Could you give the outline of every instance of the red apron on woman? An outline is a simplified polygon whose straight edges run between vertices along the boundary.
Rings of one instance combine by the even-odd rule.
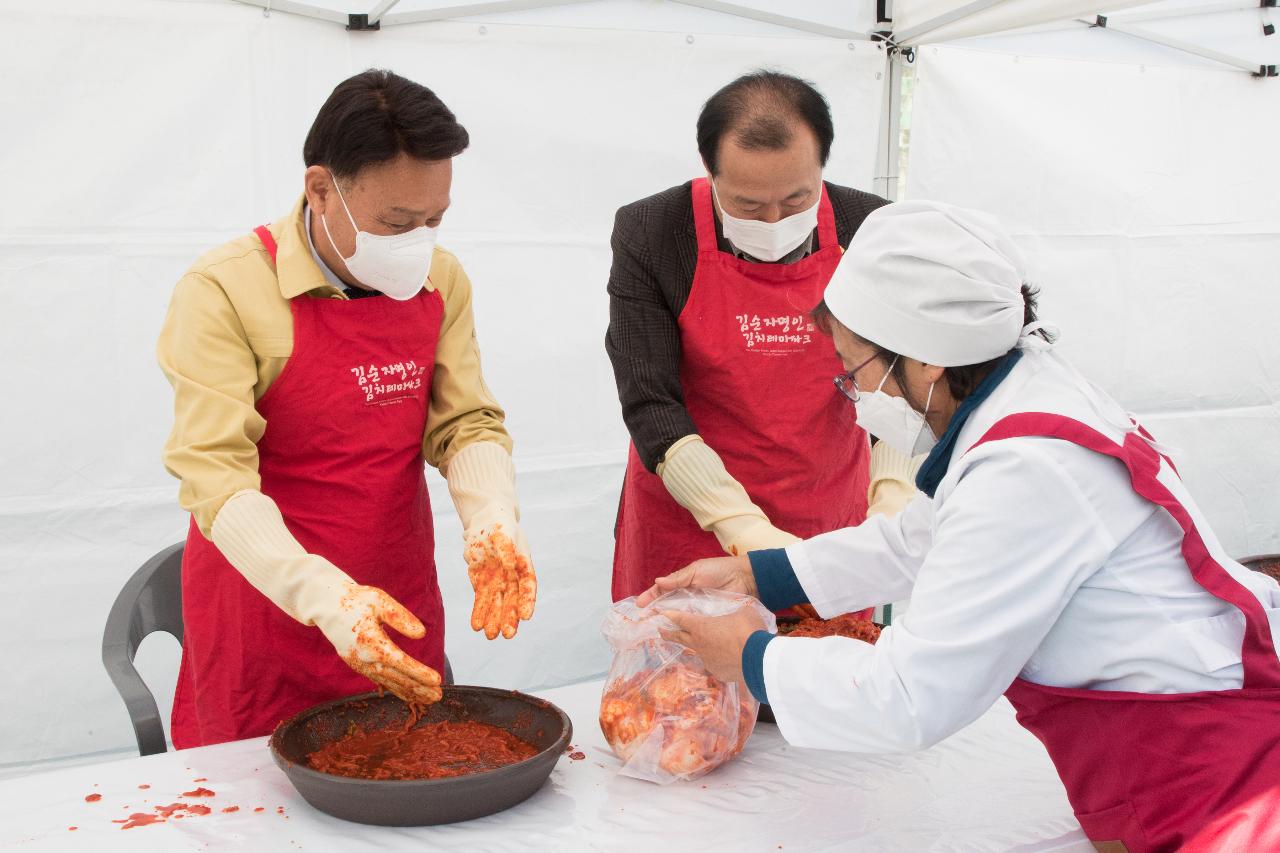
[[[1070,802],[1086,834],[1096,842],[1121,841],[1129,851],[1280,851],[1280,666],[1266,612],[1257,598],[1212,558],[1188,511],[1157,477],[1162,458],[1140,434],[1129,434],[1121,446],[1083,423],[1058,415],[1026,413],[1001,419],[976,444],[1019,436],[1056,437],[1117,459],[1127,467],[1135,492],[1169,512],[1183,530],[1182,552],[1197,584],[1244,613],[1245,627],[1242,647],[1243,685],[1241,689],[1173,694],[1156,694],[1049,687],[1018,678],[1006,692],[1020,723],[1043,742],[1065,785]]]
[[[359,583],[382,588],[414,613],[427,628],[421,641],[391,634],[405,653],[442,672],[445,622],[435,571],[433,522],[425,479],[422,446],[443,307],[440,293],[424,291],[404,303],[382,296],[353,300],[299,296],[291,300],[294,345],[284,370],[256,405],[267,426],[258,447],[261,490],[278,504],[288,528],[305,550],[330,560]],[[183,559],[183,654],[172,718],[172,739],[178,749],[264,735],[283,719],[318,702],[373,689],[372,683],[349,668],[318,628],[299,624],[251,586],[201,533],[192,520]],[[277,244],[264,226],[255,230],[274,262]]]
[[[867,507],[869,445],[846,401],[832,389],[832,378],[843,370],[831,339],[815,330],[808,314],[819,302],[841,256],[831,204],[824,185],[818,213],[818,251],[793,264],[751,263],[719,250],[709,181],[703,177],[692,182],[692,200],[699,255],[690,296],[679,318],[682,349],[681,381],[685,405],[700,435],[721,456],[727,469],[776,527],[803,538],[863,522]],[[615,601],[642,592],[658,578],[698,559],[725,554],[714,534],[702,530],[689,512],[672,498],[659,478],[646,470],[631,445],[617,524],[612,593]]]

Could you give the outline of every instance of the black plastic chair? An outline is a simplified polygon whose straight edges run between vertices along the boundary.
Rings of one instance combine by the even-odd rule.
[[[118,595],[110,611],[103,636],[102,659],[109,676],[126,704],[141,756],[166,752],[167,747],[162,720],[153,695],[133,666],[137,650],[146,636],[163,630],[183,642],[181,571],[184,542],[164,549],[148,560],[135,572]]]
[[[165,752],[167,747],[162,720],[153,695],[133,666],[137,650],[146,637],[157,631],[169,632],[181,644],[183,640],[181,569],[184,543],[178,543],[161,550],[136,571],[118,595],[109,614],[103,636],[102,659],[109,676],[126,704],[142,756]],[[444,661],[444,684],[454,684],[453,672],[446,654]]]

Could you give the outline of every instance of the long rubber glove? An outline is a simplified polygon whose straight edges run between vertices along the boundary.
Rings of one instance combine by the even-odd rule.
[[[887,442],[879,441],[872,447],[870,456],[867,516],[881,515],[892,516],[902,511],[918,494],[915,484],[915,477],[925,458],[926,454],[910,457],[891,447]]]
[[[658,467],[658,473],[670,494],[681,506],[690,511],[701,528],[713,532],[726,552],[732,555],[740,555],[752,550],[783,547],[798,541],[798,537],[774,527],[761,509],[754,504],[740,483],[729,474],[718,454],[696,434],[681,439],[669,448],[662,463]]]
[[[212,542],[247,581],[290,616],[303,624],[317,626],[351,668],[410,704],[429,704],[442,698],[440,674],[403,652],[386,634],[384,624],[415,640],[426,635],[422,622],[386,592],[376,587],[360,585],[324,557],[307,553],[288,530],[276,502],[258,490],[245,490],[233,495],[216,515],[211,531]]]
[[[464,447],[447,463],[446,476],[450,493],[464,529],[465,557],[475,596],[471,624],[473,630],[482,631],[490,641],[499,634],[508,639],[515,636],[520,621],[532,619],[536,603],[537,581],[525,536],[520,527],[514,465],[508,451],[497,443],[481,441]]]

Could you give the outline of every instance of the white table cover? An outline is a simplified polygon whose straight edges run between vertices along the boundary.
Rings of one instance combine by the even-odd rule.
[[[787,744],[772,725],[760,724],[737,760],[698,781],[662,787],[623,777],[596,723],[601,681],[544,691],[541,695],[567,711],[574,723],[573,744],[586,758],[563,757],[545,786],[528,801],[497,815],[460,824],[415,828],[385,828],[348,823],[309,807],[275,766],[262,739],[52,771],[0,783],[0,848],[22,850],[150,851],[249,850],[435,851],[651,850],[814,851],[1090,851],[1043,747],[1015,723],[1011,707],[1003,700],[973,725],[930,750],[910,755],[863,756],[798,749]],[[178,801],[209,805],[213,813],[124,830],[112,821]],[[199,785],[216,792],[211,799],[181,797]]]

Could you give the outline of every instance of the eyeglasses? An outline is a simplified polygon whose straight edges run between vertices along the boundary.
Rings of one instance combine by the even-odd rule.
[[[860,392],[854,375],[880,356],[876,353],[852,370],[834,377],[833,381],[836,388],[854,404],[859,400]]]

